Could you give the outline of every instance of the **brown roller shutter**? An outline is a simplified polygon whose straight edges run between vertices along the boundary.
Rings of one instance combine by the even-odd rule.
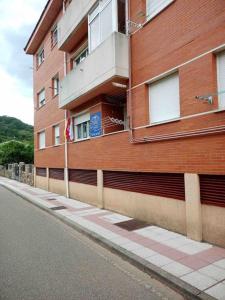
[[[225,207],[225,175],[200,175],[200,181],[201,201],[204,205],[205,204],[218,206]]]
[[[49,178],[54,179],[60,180],[64,180],[64,169],[60,168],[62,169],[58,168],[53,168],[49,169]]]
[[[83,170],[73,169],[69,169],[69,181],[79,183],[87,184],[97,186],[97,170]]]
[[[177,199],[180,200],[185,200],[184,175],[184,174],[153,173],[133,172],[124,172],[104,171],[104,187],[108,187],[108,188],[124,190],[128,191],[159,196]]]
[[[36,175],[39,176],[46,177],[47,173],[46,168],[36,168]]]

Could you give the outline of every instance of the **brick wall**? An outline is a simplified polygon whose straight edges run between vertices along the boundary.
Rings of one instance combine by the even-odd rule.
[[[64,167],[64,145],[59,146],[52,148],[54,136],[53,135],[53,126],[59,124],[60,126],[60,132],[61,144],[64,144],[64,125],[65,123],[63,110],[58,109],[58,96],[53,97],[52,82],[52,78],[58,73],[60,81],[64,75],[64,56],[63,52],[58,50],[57,44],[53,49],[51,43],[51,28],[50,28],[42,44],[44,45],[45,57],[43,64],[36,68],[36,54],[33,59],[34,71],[34,98],[35,116],[34,121],[35,143],[35,166],[41,166]],[[46,133],[46,150],[38,150],[38,132],[44,130]],[[42,108],[38,108],[38,104],[37,93],[45,87],[46,103]],[[56,20],[52,25],[53,26],[61,17],[62,13],[60,13]]]
[[[188,1],[176,0],[168,7],[149,22],[131,38],[132,48],[132,107],[133,127],[145,126],[149,124],[148,87],[145,82],[218,46],[225,43],[225,8],[223,0],[192,0]],[[225,174],[224,162],[225,158],[225,141],[224,134],[134,145],[129,142],[129,136],[127,132],[123,132],[90,140],[69,144],[69,169],[94,169],[182,173],[187,172],[206,174]],[[205,104],[196,100],[194,96],[217,92],[216,67],[216,57],[214,53],[210,53],[190,63],[177,68],[179,74],[181,117],[213,110],[218,108],[217,98],[215,96],[213,105]],[[52,125],[61,121],[61,132],[63,132],[64,122],[64,112],[57,108],[58,102],[57,97],[52,100],[50,88],[47,93],[47,104],[35,113],[35,132],[46,127],[47,149],[35,152],[35,166],[56,167],[61,169],[64,165],[64,146],[52,147]],[[134,130],[134,137],[140,137],[167,134],[215,126],[224,125],[225,111],[164,124]],[[63,53],[56,49],[50,50],[50,31],[45,39],[45,62],[34,75],[34,95],[43,87],[51,86],[51,79],[58,71],[61,79],[63,76]],[[145,1],[136,1],[131,1],[132,20],[140,23],[144,18],[139,16],[138,12],[145,11]],[[98,103],[100,99],[95,99],[75,109],[72,113],[81,111]]]

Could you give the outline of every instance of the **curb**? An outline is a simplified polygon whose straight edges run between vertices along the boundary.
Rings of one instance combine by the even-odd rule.
[[[93,232],[86,228],[70,220],[66,217],[58,214],[54,211],[38,202],[38,197],[32,196],[27,193],[9,185],[5,183],[0,182],[0,186],[1,186],[12,192],[27,201],[51,215],[55,217],[62,222],[88,237],[112,252],[118,255],[135,266],[140,270],[148,274],[162,282],[177,291],[183,296],[187,299],[215,300],[215,298],[210,296],[173,275],[150,263],[134,254],[115,244],[103,237],[98,234]]]

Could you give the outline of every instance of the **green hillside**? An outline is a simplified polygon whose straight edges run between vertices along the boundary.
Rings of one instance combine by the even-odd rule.
[[[0,116],[0,143],[6,142],[7,141],[14,140],[22,142],[29,142],[33,143],[33,126],[26,124],[19,120],[15,118],[6,116]]]

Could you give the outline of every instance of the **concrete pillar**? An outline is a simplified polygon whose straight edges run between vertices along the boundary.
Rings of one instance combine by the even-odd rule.
[[[70,198],[69,182],[69,173],[68,168],[64,168],[64,178],[66,189],[66,197],[69,198]]]
[[[97,170],[97,184],[98,200],[98,207],[102,209],[104,209],[104,205],[103,188],[104,188],[103,183],[103,171],[101,170]]]
[[[19,180],[19,165],[17,163],[13,163],[15,164],[12,164],[12,174],[11,179],[15,180]]]
[[[37,167],[33,166],[33,186],[36,187],[36,168]]]
[[[192,239],[198,241],[202,241],[202,213],[201,209],[200,192],[200,185],[199,178],[198,174],[190,174],[186,173],[185,176],[185,188],[186,210],[186,222],[187,236]]]
[[[20,162],[19,165],[19,181],[22,182],[23,180],[23,172],[25,172],[25,163],[24,162]]]
[[[46,172],[47,184],[47,191],[49,191],[49,168],[46,168]]]

